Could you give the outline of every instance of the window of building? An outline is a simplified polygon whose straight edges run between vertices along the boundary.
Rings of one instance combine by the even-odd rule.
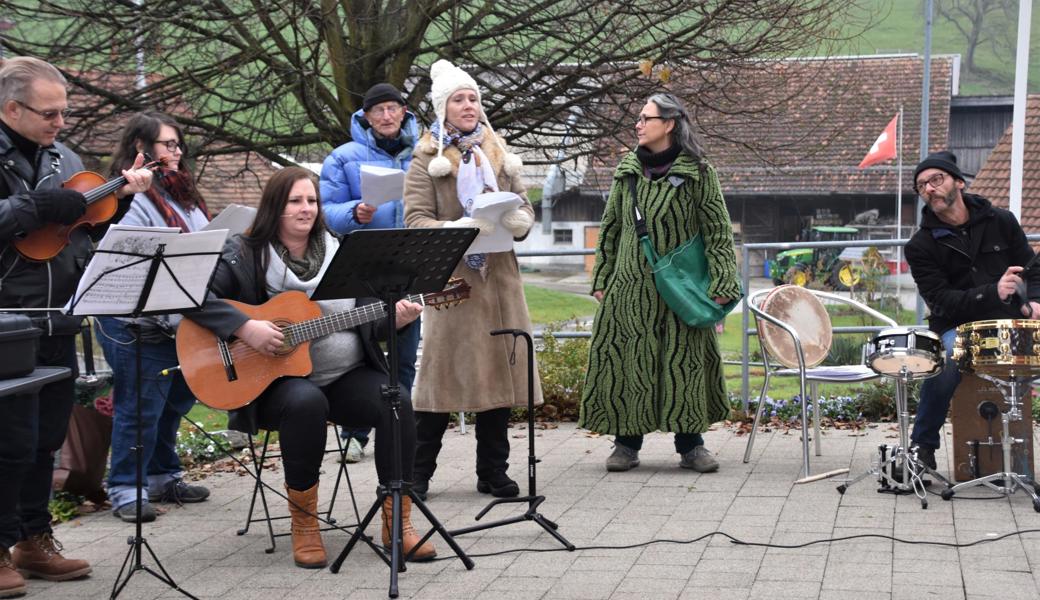
[[[553,229],[553,244],[565,244],[569,245],[573,243],[573,233],[571,229]]]

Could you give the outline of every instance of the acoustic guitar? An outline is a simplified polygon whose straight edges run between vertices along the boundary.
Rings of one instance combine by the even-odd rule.
[[[318,304],[299,291],[290,291],[279,294],[262,305],[251,305],[235,301],[225,300],[252,319],[270,321],[280,327],[285,337],[282,347],[272,356],[262,355],[239,339],[221,340],[210,330],[187,319],[181,320],[176,337],[177,354],[183,375],[194,396],[205,405],[219,410],[231,410],[243,407],[257,398],[275,379],[285,376],[307,376],[313,371],[309,351],[310,341],[366,323],[387,317],[384,303],[369,304],[346,311],[323,315]],[[404,299],[439,309],[456,305],[469,298],[471,287],[463,278],[452,278],[444,290],[422,295],[410,295]]]

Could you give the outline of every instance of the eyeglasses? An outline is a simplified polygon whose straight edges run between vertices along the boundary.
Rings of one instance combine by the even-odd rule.
[[[47,121],[55,121],[59,116],[64,120],[68,118],[72,111],[68,108],[60,110],[49,110],[43,111],[36,109],[21,101],[15,100],[15,102],[24,108],[38,115],[43,119]]]
[[[184,149],[179,141],[175,139],[165,140],[157,140],[153,143],[163,145],[171,153],[175,152],[179,149]]]
[[[657,119],[662,120],[666,120],[666,117],[656,116],[652,116],[640,115],[635,123],[640,126],[645,126],[649,120]]]
[[[926,179],[916,181],[914,185],[914,191],[919,194],[923,193],[926,185],[931,185],[932,189],[936,189],[944,183],[945,178],[943,173],[936,173]]]
[[[374,107],[369,109],[367,112],[377,116],[386,114],[384,115],[394,116],[400,113],[405,107],[398,105],[392,105],[381,108]]]

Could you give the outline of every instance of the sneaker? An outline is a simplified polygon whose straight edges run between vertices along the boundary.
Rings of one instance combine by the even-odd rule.
[[[478,479],[476,488],[478,492],[492,495],[499,498],[509,498],[519,496],[519,485],[504,472],[497,472],[487,479]]]
[[[14,566],[10,552],[6,547],[0,545],[0,598],[5,598],[24,595],[27,591],[26,583],[23,577]]]
[[[62,546],[49,531],[31,536],[16,544],[12,553],[12,565],[25,575],[50,581],[64,581],[78,578],[88,575],[92,569],[87,561],[79,559],[68,559],[61,555]]]
[[[186,503],[197,503],[205,500],[209,497],[210,492],[206,487],[198,485],[189,485],[179,478],[174,478],[168,482],[160,493],[154,494],[149,490],[149,500],[153,502],[175,503],[179,505]]]
[[[719,463],[707,448],[703,445],[699,445],[681,456],[680,467],[694,470],[701,473],[715,472],[719,467]]]
[[[935,455],[935,449],[927,446],[917,445],[913,450],[915,451],[918,462],[933,470],[937,470],[937,465]]]
[[[137,518],[136,507],[136,502],[130,502],[112,510],[113,516],[129,523],[136,523]],[[146,523],[155,521],[157,516],[155,508],[148,502],[143,502],[141,508],[141,522]]]
[[[351,437],[348,443],[344,459],[346,463],[351,464],[360,462],[365,457],[365,452],[363,447],[357,438]]]
[[[638,455],[638,451],[621,444],[615,442],[613,451],[606,461],[606,468],[608,472],[618,472],[627,471],[640,465]]]

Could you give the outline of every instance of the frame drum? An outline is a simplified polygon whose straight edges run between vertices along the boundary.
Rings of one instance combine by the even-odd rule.
[[[767,294],[759,307],[762,311],[779,320],[790,325],[798,334],[804,355],[806,369],[818,366],[827,356],[831,347],[833,332],[829,316],[822,302],[809,291],[801,287],[792,285],[784,285],[775,288]],[[762,319],[758,319],[758,327],[761,344],[773,358],[788,368],[799,368],[798,354],[793,339],[787,331]]]
[[[953,357],[962,371],[974,372],[999,378],[1040,375],[1040,320],[1009,319],[970,322],[958,326]]]
[[[866,364],[877,373],[887,376],[914,379],[925,379],[938,374],[942,369],[945,362],[945,354],[941,339],[937,334],[927,330],[904,328],[890,328],[879,332],[868,344]]]

